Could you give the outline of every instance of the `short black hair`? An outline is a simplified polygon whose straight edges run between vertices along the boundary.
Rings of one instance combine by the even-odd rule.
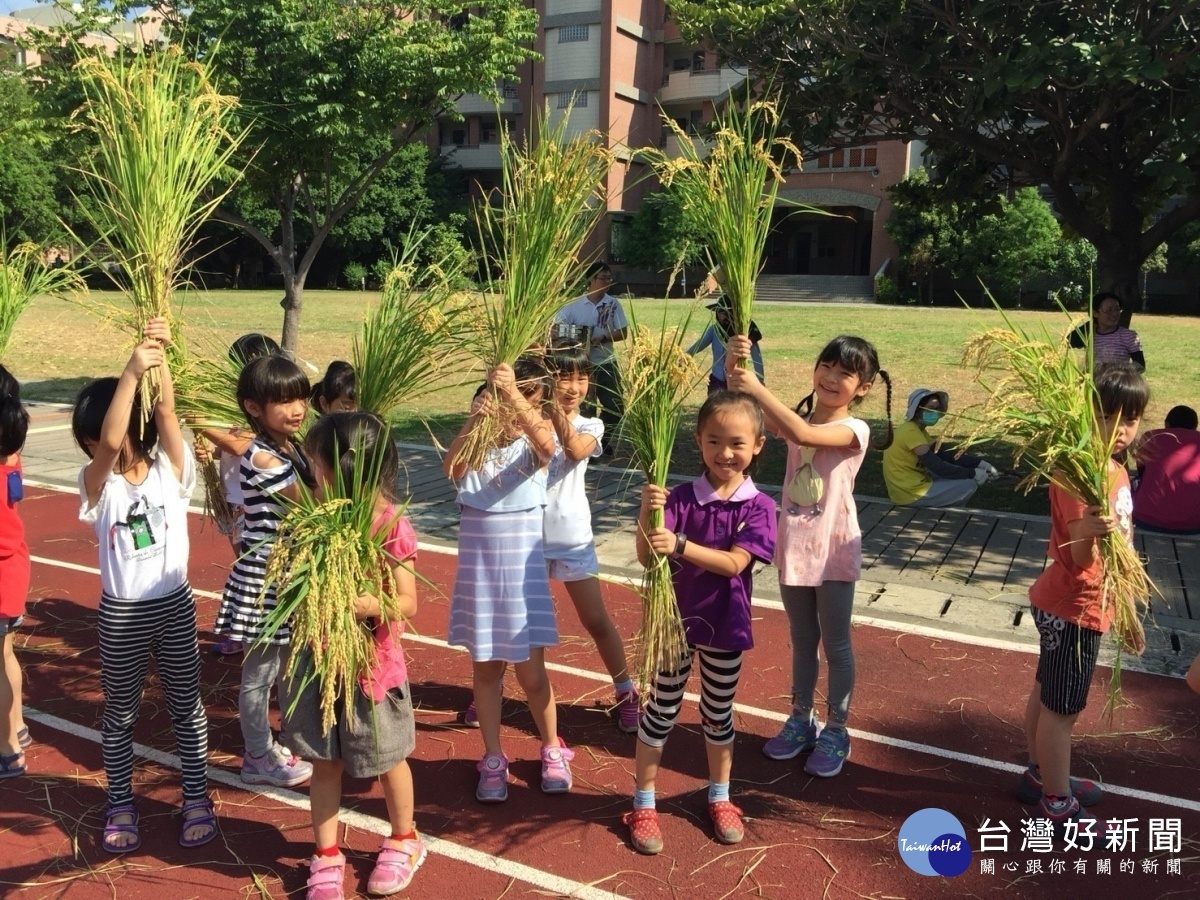
[[[595,370],[587,348],[581,341],[571,338],[555,338],[544,358],[545,366],[551,376],[578,374],[590,375]]]
[[[527,354],[518,358],[513,367],[516,384],[521,393],[527,397],[540,387],[544,399],[549,396],[551,389],[547,369],[540,358],[532,354]]]
[[[247,416],[244,402],[252,401],[264,406],[270,403],[285,403],[300,399],[308,400],[311,390],[308,378],[293,361],[283,356],[263,356],[252,360],[244,367],[238,379],[237,398],[239,405]]]
[[[104,377],[88,383],[79,392],[72,413],[72,433],[77,444],[91,460],[93,455],[86,442],[99,442],[104,420],[111,406],[119,381],[118,377]],[[153,415],[143,422],[141,392],[136,390],[127,431],[127,436],[137,458],[149,460],[158,442],[157,426]],[[130,466],[135,460],[125,458],[123,450],[117,464],[124,468]]]
[[[1106,417],[1118,414],[1124,418],[1142,418],[1150,401],[1150,389],[1141,371],[1130,362],[1099,365],[1094,376],[1094,384],[1101,410]]]
[[[606,272],[610,275],[612,274],[610,266],[606,263],[602,261],[596,261],[589,265],[585,271],[585,276],[588,281],[592,280],[596,275],[602,272]]]
[[[356,373],[351,363],[341,360],[336,360],[330,363],[323,378],[314,386],[310,402],[317,407],[318,412],[322,411],[322,405],[317,401],[323,401],[323,406],[327,406],[344,396],[357,404]]]
[[[20,398],[20,385],[14,376],[0,364],[0,456],[6,457],[19,452],[23,447],[28,433],[29,415]]]
[[[230,358],[240,369],[254,359],[265,356],[281,355],[282,351],[277,342],[269,336],[259,333],[248,333],[236,339],[230,347],[228,354]]]
[[[398,452],[387,424],[378,416],[365,412],[339,412],[323,415],[310,429],[303,444],[310,458],[319,461],[323,467],[335,475],[335,482],[330,487],[336,490],[340,486],[343,498],[350,498],[356,487],[364,493],[379,489],[389,501],[396,499],[399,464]],[[360,466],[358,477],[364,480],[359,484],[355,484],[356,463]]]
[[[1189,430],[1195,430],[1200,422],[1196,410],[1184,405],[1177,405],[1169,410],[1165,419],[1165,427]]]
[[[1105,301],[1111,299],[1117,303],[1119,308],[1123,309],[1123,302],[1117,294],[1111,291],[1102,291],[1094,294],[1092,300],[1093,309],[1097,308]]]

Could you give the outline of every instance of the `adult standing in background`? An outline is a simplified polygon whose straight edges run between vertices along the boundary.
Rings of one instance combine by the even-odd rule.
[[[591,378],[594,394],[583,414],[590,416],[597,415],[605,424],[605,438],[602,448],[602,455],[611,455],[617,427],[623,415],[623,409],[620,392],[620,376],[613,344],[627,337],[628,321],[620,301],[606,292],[614,279],[607,263],[595,262],[587,270],[587,293],[563,308],[556,317],[556,322],[586,329],[589,336],[589,355],[594,368]]]
[[[1144,371],[1147,365],[1137,332],[1121,325],[1122,301],[1116,294],[1109,292],[1099,292],[1092,298],[1093,322],[1081,325],[1070,333],[1070,345],[1075,348],[1085,348],[1089,329],[1094,337],[1094,365],[1131,362]]]

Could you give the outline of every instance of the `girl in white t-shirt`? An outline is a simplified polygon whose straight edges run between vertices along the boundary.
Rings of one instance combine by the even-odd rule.
[[[207,721],[199,690],[200,663],[195,605],[187,573],[189,550],[187,508],[195,480],[195,466],[175,413],[173,387],[164,349],[171,339],[166,319],[154,318],[145,327],[145,339],[135,350],[120,377],[95,380],[81,390],[71,418],[74,437],[90,461],[79,473],[80,519],[95,526],[98,542],[102,589],[98,618],[101,681],[105,699],[102,723],[102,751],[109,792],[102,848],[111,853],[129,853],[140,847],[139,820],[132,794],[133,736],[150,656],[154,654],[176,737],[184,788],[180,845],[194,848],[216,837],[215,810],[206,790]],[[160,396],[150,419],[143,424],[139,400],[139,380],[152,368],[161,374]]]
[[[781,597],[789,620],[792,643],[792,713],[779,734],[764,745],[764,754],[773,759],[788,759],[809,751],[804,771],[819,778],[838,775],[851,751],[846,723],[855,676],[851,623],[855,586],[861,569],[861,536],[853,490],[854,480],[868,449],[870,434],[867,423],[850,415],[880,376],[886,384],[890,435],[891,382],[871,344],[854,336],[838,336],[821,351],[814,367],[812,391],[793,411],[768,391],[750,369],[736,368],[736,361],[750,357],[750,338],[737,335],[728,343],[727,378],[731,389],[749,394],[760,403],[769,427],[789,444],[786,480],[774,561],[779,573]],[[828,667],[827,722],[822,729],[813,708],[821,647]]]
[[[590,507],[586,493],[585,476],[588,459],[600,456],[605,427],[601,418],[584,418],[579,409],[588,392],[592,365],[587,351],[573,341],[556,342],[545,360],[552,379],[552,402],[545,407],[556,435],[556,451],[548,466],[547,499],[544,520],[545,553],[550,579],[563,581],[581,622],[592,638],[614,684],[618,726],[625,734],[638,732],[640,701],[628,672],[623,641],[604,606],[598,575],[599,569],[591,525]]]

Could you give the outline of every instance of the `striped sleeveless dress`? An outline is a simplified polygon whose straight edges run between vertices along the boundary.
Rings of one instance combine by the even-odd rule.
[[[252,461],[257,453],[264,452],[280,457],[280,451],[257,438],[240,460],[239,481],[243,495],[244,527],[241,535],[240,554],[229,573],[213,631],[234,640],[250,643],[258,639],[267,613],[276,603],[274,584],[267,589],[260,606],[259,597],[263,587],[267,560],[286,509],[280,493],[300,479],[295,463],[286,457],[281,465],[265,468],[256,467]],[[272,644],[288,644],[291,629],[285,623],[272,638]]]

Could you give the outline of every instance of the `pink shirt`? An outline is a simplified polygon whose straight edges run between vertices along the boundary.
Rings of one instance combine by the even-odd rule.
[[[403,620],[391,622],[380,622],[373,631],[376,654],[376,665],[368,675],[360,678],[361,689],[377,703],[383,702],[390,690],[403,686],[407,680],[407,669],[404,651],[400,638],[404,629]],[[386,511],[375,520],[375,528],[383,528],[395,518],[383,548],[398,561],[412,565],[417,553],[417,537],[408,519],[402,516],[397,517],[398,511],[390,504]]]
[[[1200,532],[1200,431],[1184,429],[1161,429],[1148,432],[1144,437],[1138,460],[1140,483],[1134,495],[1134,520],[1136,524],[1173,532],[1192,533]]]
[[[870,438],[869,426],[862,420],[851,417],[813,427],[849,427],[858,439],[858,447],[816,448],[812,465],[824,482],[824,492],[817,513],[815,507],[797,506],[784,495],[779,516],[778,539],[774,560],[782,585],[813,587],[828,581],[853,582],[859,580],[861,567],[861,536],[853,493],[854,481],[865,457]],[[801,446],[789,441],[785,485],[790,482],[800,464]]]

